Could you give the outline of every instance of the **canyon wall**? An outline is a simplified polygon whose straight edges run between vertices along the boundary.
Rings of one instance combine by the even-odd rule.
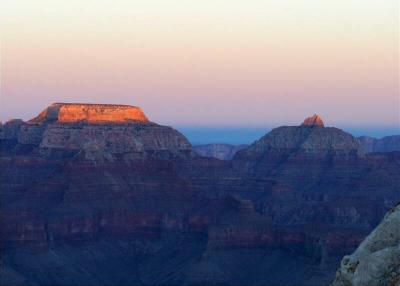
[[[87,121],[61,122],[52,120],[11,121],[1,126],[0,133],[0,198],[2,203],[0,221],[0,241],[3,254],[2,278],[7,282],[24,281],[40,284],[72,285],[103,284],[165,284],[242,284],[320,285],[331,281],[342,257],[352,252],[371,230],[379,223],[387,209],[400,199],[400,153],[366,155],[357,140],[341,130],[321,125],[319,117],[300,126],[282,127],[275,129],[250,146],[236,153],[231,161],[198,156],[184,136],[172,128],[145,121],[134,120],[96,123]]]

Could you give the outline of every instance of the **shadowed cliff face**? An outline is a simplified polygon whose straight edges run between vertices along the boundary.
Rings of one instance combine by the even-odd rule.
[[[8,282],[24,280],[40,284],[86,285],[91,284],[212,284],[219,283],[238,284],[270,284],[297,285],[326,283],[331,280],[342,256],[351,253],[368,232],[379,222],[389,206],[399,200],[400,170],[400,154],[364,155],[356,139],[339,129],[316,126],[294,126],[277,128],[247,148],[237,153],[232,161],[224,161],[195,155],[187,139],[174,129],[146,121],[111,122],[98,124],[85,121],[64,123],[47,119],[28,122],[12,121],[2,126],[0,132],[0,198],[1,202],[0,239],[4,260],[1,270]]]
[[[207,144],[205,145],[197,145],[193,146],[193,149],[200,155],[206,157],[216,158],[222,160],[231,160],[235,154],[239,151],[248,147],[248,145],[241,145],[219,144]]]

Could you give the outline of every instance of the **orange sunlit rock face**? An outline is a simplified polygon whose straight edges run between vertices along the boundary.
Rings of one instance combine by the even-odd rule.
[[[310,117],[306,118],[302,124],[302,126],[311,126],[324,127],[324,124],[322,118],[318,115],[316,114]]]
[[[134,121],[135,122],[149,122],[142,110],[138,107],[126,105],[100,104],[85,104],[63,103],[54,103],[39,114],[39,116],[31,120],[30,123],[38,123],[46,121],[54,121],[60,123],[66,123],[85,122],[94,124],[109,123],[126,123]]]

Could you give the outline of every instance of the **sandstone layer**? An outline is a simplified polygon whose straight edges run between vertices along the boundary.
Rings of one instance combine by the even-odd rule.
[[[141,109],[138,107],[126,105],[102,104],[90,104],[68,103],[54,103],[41,112],[39,116],[29,121],[31,123],[49,122],[68,123],[87,122],[92,124],[107,123],[125,123],[134,121],[141,122],[148,122],[147,118]]]

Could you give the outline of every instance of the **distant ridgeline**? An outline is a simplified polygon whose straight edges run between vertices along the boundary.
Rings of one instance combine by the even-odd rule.
[[[237,152],[249,146],[250,145],[245,144],[233,145],[235,144],[217,143],[213,143],[211,144],[200,144],[193,146],[194,150],[200,155],[207,157],[212,157],[223,160],[228,160],[232,159]],[[394,135],[392,136],[388,136],[381,139],[365,136],[359,137],[357,138],[361,144],[362,148],[365,153],[382,152],[387,152],[400,151],[400,135]],[[318,127],[324,127],[324,124],[322,118],[316,114],[312,116],[305,119],[301,126]]]
[[[400,135],[393,135],[391,136],[387,136],[380,139],[372,137],[366,136],[364,136],[358,137],[358,139],[363,147],[363,148],[367,153],[378,152],[387,152],[400,151]]]
[[[223,160],[229,160],[233,158],[237,152],[250,146],[245,144],[237,145],[227,144],[221,143],[205,144],[197,145],[193,146],[194,150],[200,155],[207,157],[212,157]],[[383,152],[387,152],[400,151],[400,135],[392,135],[394,136],[389,136],[379,139],[371,137],[363,136],[357,138],[361,146],[364,153]],[[301,126],[310,127],[325,127],[322,118],[316,114],[312,116],[305,119]]]

